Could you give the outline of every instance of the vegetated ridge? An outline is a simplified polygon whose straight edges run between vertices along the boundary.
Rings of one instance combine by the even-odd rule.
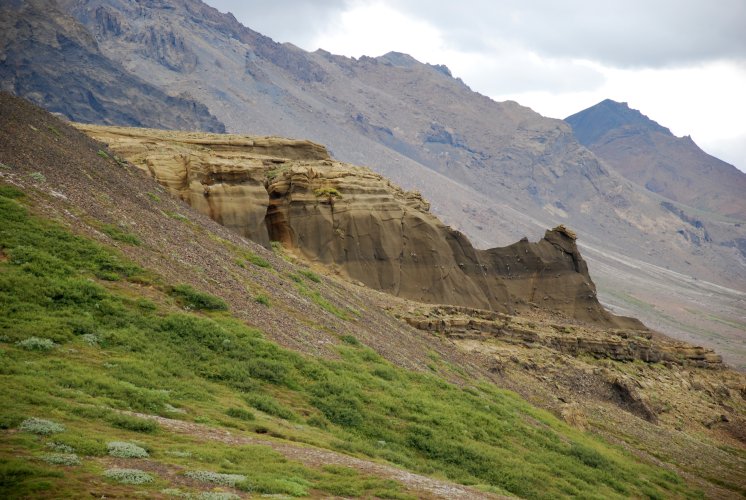
[[[419,190],[432,204],[433,213],[468,237],[479,249],[505,245],[523,238],[539,239],[546,228],[566,223],[582,235],[581,250],[595,271],[601,301],[620,314],[635,316],[679,338],[718,348],[734,366],[746,366],[746,350],[739,338],[746,269],[741,240],[746,239],[746,225],[676,203],[674,212],[660,203],[667,200],[630,181],[578,143],[569,126],[561,120],[551,120],[513,102],[498,103],[474,92],[442,66],[421,63],[407,55],[394,52],[378,57],[345,58],[320,50],[311,54],[289,44],[279,44],[197,0],[170,1],[166,10],[161,3],[65,0],[56,3],[95,39],[102,54],[168,95],[185,97],[204,104],[230,132],[302,138],[326,145],[337,160],[369,166],[405,188]]]
[[[742,221],[746,221],[746,175],[733,166],[702,151],[689,136],[680,138],[673,135],[670,130],[660,125],[626,104],[607,99],[591,107],[566,118],[578,140],[585,146],[627,178],[653,192],[670,199],[704,211],[719,213]]]
[[[515,316],[474,309],[436,306],[399,299],[313,271],[276,244],[270,252],[182,204],[136,167],[59,120],[21,100],[0,93],[0,308],[3,407],[0,411],[0,469],[4,496],[212,495],[223,499],[265,494],[323,497],[332,495],[395,498],[476,498],[510,493],[524,497],[597,495],[609,496],[738,497],[744,485],[743,422],[746,381],[742,374],[689,359],[654,354],[671,341],[622,329],[607,329],[535,308]],[[649,357],[624,358],[624,350],[649,342]],[[461,484],[432,480],[430,473]],[[605,341],[610,350],[590,350]]]

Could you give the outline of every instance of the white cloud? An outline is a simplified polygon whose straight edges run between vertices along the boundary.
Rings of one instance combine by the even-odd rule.
[[[746,59],[746,38],[743,34],[746,23],[746,3],[742,0],[569,0],[471,0],[467,2],[433,2],[429,0],[388,0],[397,10],[440,27],[445,37],[461,50],[479,52],[486,41],[499,41],[518,44],[546,58],[590,59],[609,66],[626,67],[656,67],[689,64],[717,58]]]
[[[427,22],[410,18],[381,2],[357,6],[340,14],[338,24],[329,30],[318,34],[311,42],[309,50],[322,48],[331,52],[352,57],[358,57],[362,55],[379,56],[391,51],[405,52],[424,62],[437,62],[444,48],[444,43],[438,30]]]

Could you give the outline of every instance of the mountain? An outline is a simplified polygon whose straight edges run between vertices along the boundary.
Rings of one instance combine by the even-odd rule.
[[[122,124],[134,126],[159,126],[173,128],[224,131],[225,126],[210,114],[206,106],[191,99],[170,95],[126,71],[122,66],[102,54],[93,36],[72,17],[60,11],[56,3],[50,0],[2,2],[0,8],[0,88],[44,105],[47,109],[80,122]]]
[[[620,314],[637,316],[652,326],[680,338],[718,348],[730,363],[746,368],[746,348],[741,339],[743,327],[742,306],[746,291],[746,227],[737,221],[698,213],[689,207],[659,196],[630,181],[579,143],[568,124],[560,120],[547,119],[514,102],[498,103],[473,91],[443,66],[420,63],[408,55],[394,52],[378,57],[344,58],[321,50],[309,53],[289,44],[277,43],[197,0],[127,2],[116,0],[63,0],[57,4],[95,39],[103,56],[170,96],[184,96],[203,104],[230,132],[307,139],[326,146],[334,159],[368,166],[408,190],[418,190],[430,201],[433,214],[468,237],[480,249],[503,246],[527,237],[536,242],[547,228],[565,224],[582,235],[577,243],[599,288],[599,300]]]
[[[322,265],[313,268],[277,244],[269,250],[221,225],[171,195],[148,174],[63,121],[21,99],[0,92],[0,370],[4,381],[0,386],[0,493],[4,498],[186,496],[209,498],[247,498],[259,495],[307,497],[458,498],[629,496],[738,498],[745,480],[746,376],[723,366],[711,352],[647,331],[602,327],[532,307],[515,315],[463,307],[426,304],[398,298],[335,277],[333,269]],[[272,160],[296,161],[306,155],[319,158],[322,150],[306,142],[275,139],[283,154],[263,155],[270,172]],[[216,155],[212,172],[216,174],[208,197],[228,190],[237,170]],[[269,152],[270,140],[255,138],[258,150]],[[314,166],[334,172],[335,164]]]
[[[630,109],[626,103],[619,103],[608,99],[566,118],[581,143],[627,178],[653,192],[670,199],[704,211],[719,213],[742,221],[746,220],[746,175],[733,166],[704,152],[688,137],[677,138],[667,129],[636,110]]]

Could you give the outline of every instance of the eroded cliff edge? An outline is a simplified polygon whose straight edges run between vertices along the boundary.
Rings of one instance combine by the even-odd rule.
[[[429,204],[417,193],[405,192],[380,175],[365,168],[333,161],[324,147],[310,142],[272,137],[257,137],[79,125],[89,135],[109,145],[110,149],[149,173],[173,194],[238,233],[268,246],[273,240],[310,261],[320,263],[347,278],[400,297],[428,303],[459,305],[508,313],[534,308],[558,311],[576,319],[611,325],[642,328],[638,321],[612,316],[598,302],[594,285],[576,245],[574,233],[561,226],[549,231],[536,244],[525,239],[506,247],[476,250],[464,235],[446,226],[429,211]]]

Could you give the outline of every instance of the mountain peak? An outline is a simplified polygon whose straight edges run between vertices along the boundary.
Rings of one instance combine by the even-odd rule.
[[[564,119],[572,126],[575,134],[579,141],[586,146],[595,142],[610,130],[623,127],[632,127],[643,130],[660,132],[673,136],[669,129],[662,126],[637,110],[630,108],[627,102],[618,102],[611,99],[605,99],[597,104]]]
[[[376,58],[380,61],[389,63],[394,66],[405,67],[407,68],[412,67],[421,63],[414,58],[410,55],[402,52],[391,51]]]
[[[746,216],[746,202],[743,198],[743,193],[746,188],[746,176],[731,165],[707,154],[698,147],[690,135],[676,137],[667,129],[636,110],[630,108],[627,103],[621,103],[608,99],[565,119],[571,125],[578,140],[591,151],[628,179],[659,195],[704,211],[713,212],[743,220]]]

